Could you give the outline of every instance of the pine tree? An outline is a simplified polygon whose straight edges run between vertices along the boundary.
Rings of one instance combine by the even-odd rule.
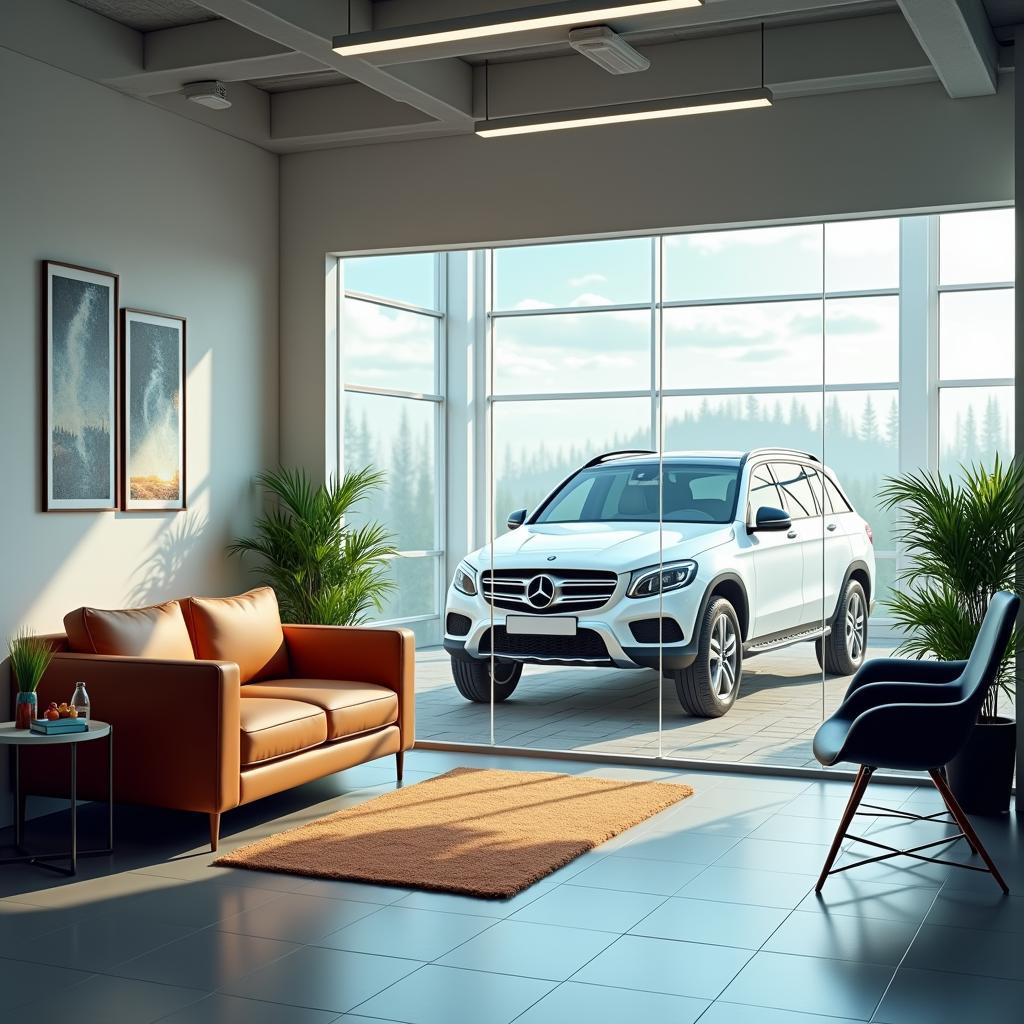
[[[1005,455],[1002,424],[997,400],[992,395],[987,400],[982,424],[980,444],[982,456],[989,460],[997,452]]]
[[[867,443],[878,443],[881,439],[877,414],[870,393],[866,397],[862,416],[860,434],[863,441]]]
[[[886,422],[886,441],[888,445],[893,448],[898,448],[899,438],[899,415],[898,404],[896,400],[891,400],[889,410]]]
[[[963,422],[963,433],[961,443],[961,455],[960,460],[961,464],[968,466],[977,461],[979,452],[977,424],[973,406],[969,406]]]

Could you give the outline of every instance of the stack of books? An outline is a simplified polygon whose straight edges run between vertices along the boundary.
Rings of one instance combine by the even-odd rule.
[[[31,723],[30,728],[32,732],[47,735],[61,735],[86,731],[88,727],[87,720],[80,718],[62,718],[53,720],[43,719],[34,719]]]

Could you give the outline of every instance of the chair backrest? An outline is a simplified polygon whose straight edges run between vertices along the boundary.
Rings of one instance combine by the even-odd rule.
[[[1002,659],[1009,643],[1020,605],[1020,599],[1017,595],[999,590],[992,596],[966,666],[960,678],[962,699],[972,710],[975,717],[980,710],[988,689],[997,677]]]

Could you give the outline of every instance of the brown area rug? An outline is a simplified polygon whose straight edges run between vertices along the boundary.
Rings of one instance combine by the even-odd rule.
[[[450,892],[490,898],[508,898],[605,841],[694,793],[683,784],[612,780],[550,773],[458,768],[447,773],[249,845],[214,861],[217,865]]]

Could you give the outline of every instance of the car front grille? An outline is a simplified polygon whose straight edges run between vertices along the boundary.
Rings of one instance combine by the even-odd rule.
[[[608,663],[610,659],[604,641],[595,630],[579,630],[575,636],[527,635],[508,634],[504,626],[498,626],[494,628],[495,642],[494,654],[499,657],[505,655],[542,661],[554,661]],[[492,654],[491,630],[487,629],[481,638],[479,652],[485,655]]]
[[[483,598],[502,610],[527,611],[533,614],[567,614],[599,609],[609,602],[618,584],[618,577],[614,572],[599,570],[567,570],[550,571],[541,569],[483,571],[480,578]]]

